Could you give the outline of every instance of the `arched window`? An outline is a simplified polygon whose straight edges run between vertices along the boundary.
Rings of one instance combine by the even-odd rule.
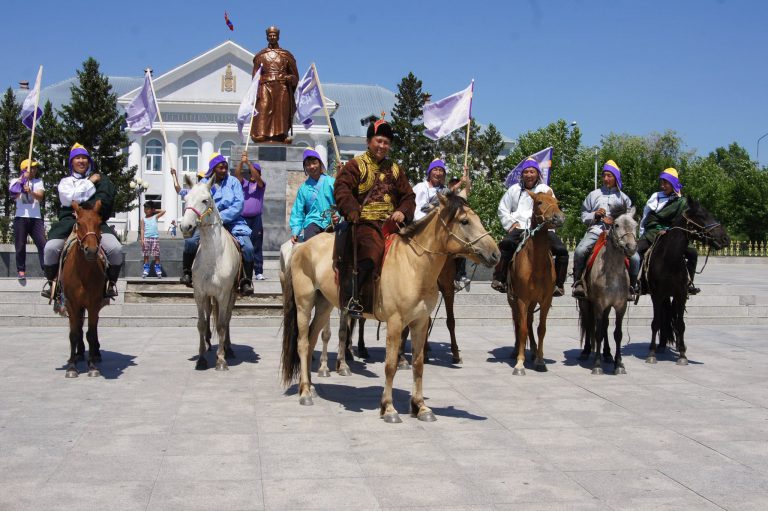
[[[182,171],[187,172],[196,172],[198,169],[198,161],[199,155],[197,142],[193,140],[187,140],[182,143],[181,154]]]
[[[226,141],[221,144],[220,149],[220,153],[227,161],[230,166],[232,165],[231,159],[232,155],[232,149],[235,144],[233,141]]]
[[[158,139],[150,139],[145,146],[145,171],[161,172],[163,165],[162,158],[163,160],[163,145]]]

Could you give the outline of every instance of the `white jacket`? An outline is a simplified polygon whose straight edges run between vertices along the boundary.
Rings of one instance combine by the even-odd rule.
[[[58,186],[59,197],[61,205],[69,208],[74,200],[79,203],[89,200],[95,193],[95,186],[88,178],[75,178],[73,175],[68,177],[62,178]]]
[[[508,232],[516,222],[521,229],[529,229],[531,219],[533,212],[533,200],[519,183],[510,187],[503,196],[499,204],[497,212],[500,221],[504,229]],[[549,186],[543,183],[539,182],[530,191],[534,193],[551,192],[552,190]]]

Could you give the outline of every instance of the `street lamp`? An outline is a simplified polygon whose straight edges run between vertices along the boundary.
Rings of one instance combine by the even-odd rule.
[[[129,183],[129,187],[136,193],[138,204],[138,217],[139,221],[138,224],[141,225],[141,218],[142,210],[141,197],[144,192],[149,189],[149,184],[147,181],[143,180],[137,176],[132,179]],[[139,231],[140,234],[140,228]]]
[[[761,140],[767,136],[768,136],[768,133],[766,133],[764,134],[758,138],[757,143],[756,157],[758,169],[760,168],[759,151],[759,145]]]

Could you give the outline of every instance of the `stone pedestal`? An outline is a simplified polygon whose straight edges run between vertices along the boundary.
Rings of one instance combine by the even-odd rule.
[[[303,169],[302,157],[304,148],[275,144],[254,144],[248,146],[248,157],[250,161],[259,163],[262,169],[262,177],[266,183],[266,187],[262,217],[264,228],[264,240],[263,251],[275,251],[279,250],[280,245],[290,238],[289,217],[296,195],[297,190],[306,178]],[[232,150],[232,161],[235,166],[245,147],[244,146],[234,146]]]

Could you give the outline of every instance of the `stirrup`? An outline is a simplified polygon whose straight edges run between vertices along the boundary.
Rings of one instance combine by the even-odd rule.
[[[491,288],[501,293],[506,293],[507,291],[507,287],[505,283],[499,280],[495,279],[491,281]]]
[[[118,295],[117,286],[116,282],[112,282],[110,281],[107,285],[107,289],[105,290],[104,297],[109,299],[116,298]]]
[[[53,281],[48,280],[44,285],[44,287],[41,292],[41,296],[50,300],[52,296],[53,282]]]
[[[574,285],[572,291],[572,297],[579,298],[587,298],[585,287],[580,279]]]
[[[351,297],[345,309],[350,318],[357,319],[364,319],[363,313],[364,309],[360,301],[356,297]]]

